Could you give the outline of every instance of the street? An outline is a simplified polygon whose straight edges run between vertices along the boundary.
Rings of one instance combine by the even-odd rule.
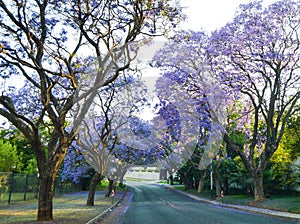
[[[225,224],[233,224],[268,223],[277,224],[298,223],[295,221],[261,215],[222,207],[194,200],[175,192],[171,189],[154,184],[138,183],[131,182],[127,184],[133,189],[133,196],[125,210],[116,218],[115,223],[120,224],[178,224],[186,223],[191,224],[218,224],[216,223]]]

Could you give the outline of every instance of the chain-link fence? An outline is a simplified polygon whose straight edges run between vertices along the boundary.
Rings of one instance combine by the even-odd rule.
[[[29,200],[38,199],[39,185],[39,179],[37,175],[32,174],[28,174],[6,173],[0,172],[0,203],[8,203],[20,201],[24,201]],[[76,184],[69,182],[61,182],[60,178],[56,178],[54,192],[54,196],[58,196],[65,193],[68,193],[82,190],[82,184]]]

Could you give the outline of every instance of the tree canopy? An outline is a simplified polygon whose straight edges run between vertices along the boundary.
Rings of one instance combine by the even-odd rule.
[[[181,13],[176,1],[161,0],[155,1],[124,0],[120,1],[83,1],[77,0],[51,1],[45,0],[33,1],[4,1],[0,0],[0,58],[1,82],[5,86],[0,97],[0,113],[25,135],[35,152],[41,182],[37,220],[53,220],[52,204],[54,180],[69,146],[78,132],[82,121],[98,89],[114,81],[120,73],[128,68],[137,50],[136,44],[128,46],[136,40],[141,40],[143,35],[161,35],[174,26],[181,20]],[[42,141],[40,134],[40,127],[46,120],[50,120],[49,139],[45,145]],[[21,82],[13,88],[9,88],[5,83],[10,79],[17,79]],[[69,123],[72,116],[72,124]]]
[[[219,150],[218,137],[223,136],[225,141],[241,158],[246,168],[253,178],[255,190],[255,200],[260,200],[264,198],[263,179],[263,173],[269,160],[277,149],[282,138],[287,122],[292,115],[299,111],[300,88],[299,63],[299,29],[300,23],[299,2],[293,1],[280,1],[264,8],[261,1],[257,1],[241,5],[233,21],[213,33],[208,37],[202,32],[182,32],[176,35],[166,47],[158,53],[155,61],[157,66],[162,67],[162,74],[180,85],[180,95],[185,94],[189,100],[196,99],[199,113],[199,131],[208,129],[203,155],[209,149]],[[244,137],[243,146],[237,145],[229,138],[232,132],[240,133]],[[163,94],[166,86],[171,86],[170,81],[161,88]]]

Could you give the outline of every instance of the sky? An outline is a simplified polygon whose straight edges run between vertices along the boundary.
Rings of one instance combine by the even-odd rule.
[[[225,25],[233,20],[235,13],[238,8],[240,4],[247,4],[252,0],[180,0],[181,5],[184,13],[187,17],[186,21],[181,24],[180,27],[182,29],[198,31],[202,30],[209,34],[213,31]],[[156,39],[151,47],[147,46],[141,50],[141,60],[150,60],[158,49],[163,45],[166,40]],[[268,5],[279,0],[263,0],[264,5]]]
[[[246,4],[251,2],[251,0],[180,0],[180,4],[183,8],[183,12],[187,17],[186,21],[181,24],[181,29],[187,29],[197,31],[203,30],[209,34],[213,31],[220,28],[228,23],[232,21],[238,8],[240,4]],[[164,44],[158,41],[157,41],[154,46],[146,48],[147,49],[141,53],[144,53],[144,59],[148,60],[154,55],[155,51],[161,47]],[[266,6],[280,0],[263,0],[263,5]]]
[[[184,8],[183,11],[188,17],[186,21],[183,26],[188,29],[192,29],[193,30],[198,31],[202,29],[205,31],[210,32],[217,29],[221,27],[232,20],[235,14],[236,10],[240,4],[245,4],[250,2],[250,0],[181,0],[181,3]],[[277,1],[275,0],[264,0],[264,4],[267,5]]]

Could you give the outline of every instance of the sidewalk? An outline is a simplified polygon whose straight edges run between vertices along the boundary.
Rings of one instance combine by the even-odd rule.
[[[224,207],[236,209],[250,212],[263,214],[267,215],[280,217],[294,219],[298,220],[300,223],[300,214],[291,213],[287,212],[277,211],[268,209],[242,205],[229,204],[203,198],[200,197],[177,189],[172,186],[168,185],[163,185],[177,192],[185,195],[193,199],[204,202],[209,203],[222,207]]]

